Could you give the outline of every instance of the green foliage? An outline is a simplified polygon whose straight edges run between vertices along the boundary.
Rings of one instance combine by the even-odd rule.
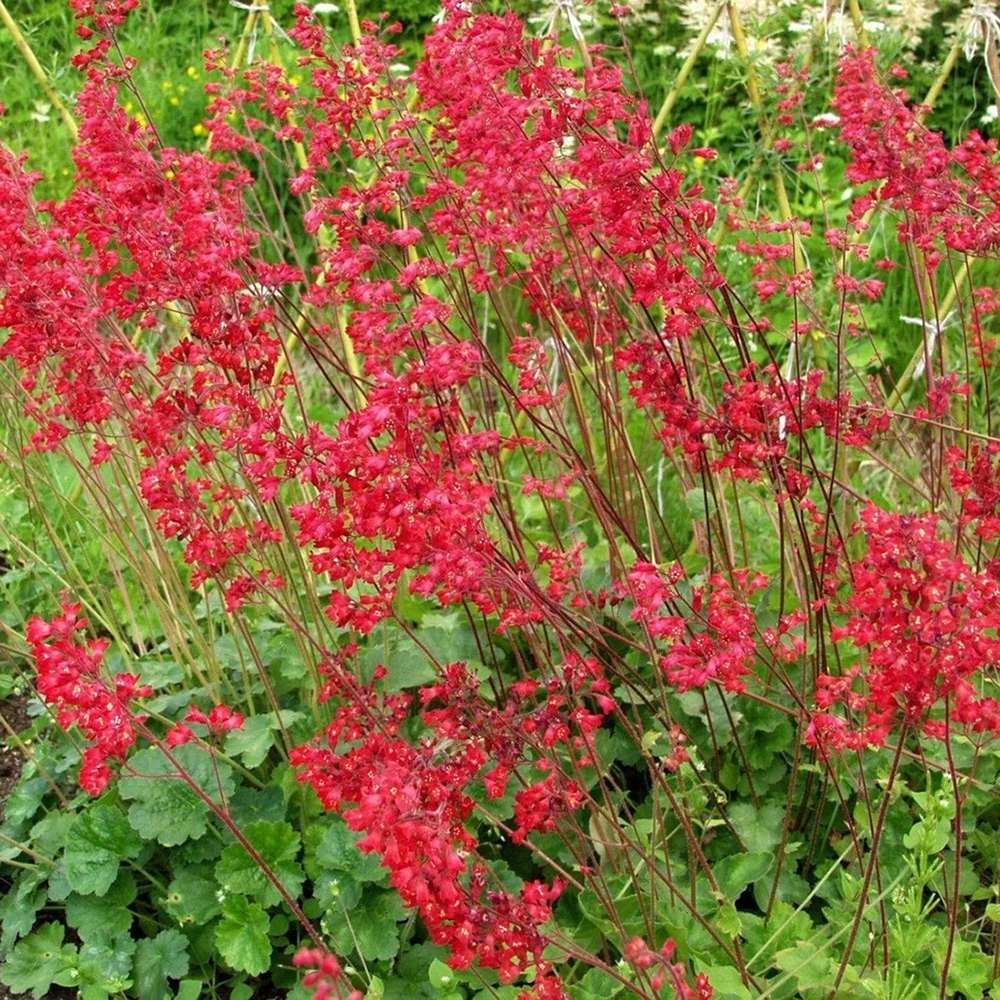
[[[235,970],[253,975],[263,973],[269,968],[272,948],[269,936],[269,920],[265,911],[260,905],[241,896],[235,896],[225,900],[222,907],[222,916],[215,929],[215,942],[222,959]]]
[[[168,983],[170,979],[180,979],[187,974],[189,966],[187,939],[178,931],[170,929],[161,932],[154,938],[143,939],[137,946],[134,963],[135,991],[139,1000],[165,1000],[169,996]]]
[[[133,914],[129,908],[135,899],[138,891],[134,875],[127,869],[122,871],[112,886],[102,896],[72,894],[65,901],[66,924],[74,928],[84,942],[101,942],[120,937],[129,931],[133,922]]]
[[[121,797],[129,802],[128,822],[145,839],[155,839],[164,846],[175,846],[203,835],[208,826],[209,805],[178,773],[177,768],[160,749],[152,747],[135,754],[130,761],[130,768],[136,776],[123,778],[119,785]],[[233,794],[234,786],[231,768],[213,759],[205,749],[195,745],[186,745],[175,749],[173,753],[179,764],[209,798],[220,801]]]
[[[124,934],[111,941],[85,944],[79,950],[76,982],[82,1000],[106,1000],[110,997],[119,995],[133,985],[131,977],[133,957],[138,951],[136,943],[129,935]]]
[[[226,740],[226,754],[238,759],[245,767],[252,769],[261,765],[274,745],[280,726],[288,727],[305,716],[300,712],[289,710],[282,710],[280,714],[264,713],[247,720],[243,727],[230,733]]]
[[[258,822],[247,826],[244,831],[247,838],[293,898],[299,895],[305,876],[297,860],[300,844],[298,836],[288,823]],[[252,897],[266,907],[275,906],[281,898],[277,890],[264,875],[259,865],[238,842],[225,848],[215,868],[215,877],[225,891]]]
[[[0,970],[0,980],[17,993],[30,991],[37,1000],[45,996],[52,985],[73,986],[78,978],[77,948],[70,944],[64,944],[65,928],[59,923],[45,923],[15,946]]]
[[[356,952],[366,960],[393,959],[398,952],[400,944],[399,923],[406,918],[406,912],[396,892],[366,889],[360,902],[349,909],[344,906],[331,908],[323,922],[340,954]]]
[[[181,927],[189,925],[205,925],[221,912],[217,886],[213,879],[213,873],[210,865],[190,863],[182,866],[169,884],[163,904],[168,913],[174,918]]]
[[[137,856],[142,848],[141,839],[132,829],[123,810],[116,805],[98,803],[90,809],[77,815],[68,830],[64,858],[66,878],[71,888],[77,893],[103,895],[115,881],[122,861]]]
[[[135,669],[152,688],[151,725],[178,720],[190,704],[232,703],[249,714],[244,727],[227,735],[214,755],[194,743],[171,751],[203,794],[188,785],[160,749],[134,752],[115,787],[96,802],[74,794],[75,747],[40,714],[22,736],[36,747],[2,813],[0,863],[15,862],[0,884],[0,982],[40,999],[57,986],[77,988],[84,1000],[249,997],[293,989],[290,958],[305,940],[272,882],[212,810],[228,807],[256,852],[347,963],[364,971],[370,1000],[515,1000],[489,970],[453,971],[390,886],[386,871],[341,818],[324,814],[296,782],[285,753],[329,719],[314,703],[316,663],[282,624],[250,611],[246,633],[233,627],[211,586],[194,601],[172,583],[188,571],[175,550],[166,550],[163,580],[120,571],[130,553],[106,529],[94,504],[80,494],[72,463],[21,458],[23,427],[18,413],[3,413],[0,483],[0,623],[17,634],[32,613],[49,614],[66,586],[82,592],[97,630],[115,639],[115,669]],[[600,822],[628,835],[631,847],[602,836],[592,858],[575,857],[554,833],[536,842],[576,879],[594,863],[606,868],[604,893],[570,884],[556,908],[558,931],[623,974],[623,947],[630,936],[677,941],[679,958],[708,974],[720,998],[828,996],[859,905],[864,865],[833,821],[842,807],[851,814],[865,859],[889,765],[885,754],[871,754],[860,782],[848,761],[827,771],[803,762],[792,719],[799,706],[737,701],[716,689],[668,696],[671,719],[645,699],[658,677],[646,650],[628,650],[633,679],[614,693],[629,709],[629,727],[606,725],[595,736],[599,763],[581,779],[609,791]],[[968,744],[962,768],[979,768],[965,789],[965,852],[955,890],[956,803],[941,777],[946,761],[903,761],[883,839],[879,871],[839,994],[914,1000],[938,995],[935,981],[948,946],[948,897],[957,890],[961,916],[946,986],[949,996],[980,997],[995,989],[991,948],[998,924],[996,848],[1000,819],[994,795],[1000,754]],[[228,4],[149,3],[129,22],[129,47],[144,56],[137,81],[148,100],[128,112],[154,118],[167,145],[201,143],[200,49],[221,33],[235,38],[243,15]],[[531,651],[496,635],[487,642],[462,611],[435,612],[412,596],[399,598],[396,620],[379,624],[357,657],[366,680],[386,667],[385,692],[408,692],[437,678],[440,664],[463,660],[476,673],[514,682]],[[700,142],[720,147],[720,161],[696,167],[710,188],[725,174],[757,177],[761,199],[770,199],[770,168],[786,176],[794,210],[825,209],[827,194],[775,152],[764,155],[746,107],[744,71],[717,53],[704,56],[679,95],[672,120],[696,123]],[[771,575],[783,570],[766,492],[748,493],[735,510],[700,484],[684,483],[639,413],[628,428],[640,463],[656,470],[653,503],[695,583],[711,570],[696,537],[713,518],[727,517],[745,563]],[[64,186],[71,168],[68,140],[4,34],[0,33],[6,137],[49,174],[46,191]],[[656,107],[681,63],[684,33],[675,4],[648,4],[649,18],[617,22],[598,10],[587,30],[604,43],[629,43],[638,84]],[[889,297],[865,314],[874,335],[845,343],[852,378],[893,385],[921,340],[919,331],[899,317],[920,315],[919,301]],[[583,575],[588,588],[609,587],[621,573],[587,516],[582,487],[574,483],[557,517],[534,496],[517,496],[516,520],[530,537],[558,533],[585,540]],[[62,0],[46,0],[17,13],[59,92],[68,101],[80,83],[66,63],[76,43]],[[529,851],[496,838],[493,824],[513,815],[513,799],[489,800],[481,790],[468,828],[485,844],[496,877],[512,889],[543,871]],[[957,133],[980,100],[973,69],[962,61],[931,121]],[[674,718],[689,732],[692,759],[677,771],[678,802],[640,775],[646,761],[666,758]],[[437,0],[396,0],[389,13],[404,22],[407,59],[438,8]],[[609,1000],[623,993],[622,979],[592,967],[570,979],[573,1000]],[[945,37],[925,32],[913,68],[918,87],[930,85]],[[885,974],[872,959],[868,935],[888,934],[899,963]],[[791,4],[765,30],[778,45],[793,45],[792,19],[803,5]],[[0,663],[0,697],[29,690],[18,667]],[[760,623],[776,621],[781,596],[770,590],[761,597]],[[319,391],[307,404],[313,417],[337,412]],[[818,339],[801,347],[808,361],[836,349]],[[504,471],[516,483],[530,471],[516,455]],[[122,493],[116,509],[142,523],[132,498]],[[311,628],[329,629],[321,614],[308,608],[302,618]],[[875,494],[891,500],[899,484],[881,484],[874,469]],[[810,258],[822,259],[819,234],[803,239]],[[843,164],[830,155],[827,176],[844,183]],[[793,317],[776,309],[775,328],[785,331]],[[738,951],[759,991],[733,964]],[[826,109],[819,90],[804,113]],[[721,364],[741,360],[724,344]],[[711,867],[714,885],[700,869],[702,856]],[[679,806],[692,826],[675,821]]]

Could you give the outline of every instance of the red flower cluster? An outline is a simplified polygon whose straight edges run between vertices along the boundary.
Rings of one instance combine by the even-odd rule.
[[[293,958],[293,966],[312,970],[303,977],[302,984],[305,988],[313,990],[313,1000],[362,1000],[363,995],[360,991],[348,988],[345,994],[343,971],[339,961],[335,956],[318,948],[301,948]]]
[[[995,441],[987,447],[973,446],[968,462],[963,451],[957,448],[950,449],[947,457],[952,488],[962,497],[961,519],[962,525],[973,524],[976,535],[986,541],[1000,537],[1000,468],[994,458],[1000,448]]]
[[[677,1000],[710,1000],[715,995],[706,974],[697,974],[693,987],[689,982],[687,970],[682,962],[675,962],[676,943],[671,939],[667,939],[659,951],[654,951],[640,938],[636,937],[627,942],[624,949],[625,960],[635,969],[645,972],[655,969],[650,977],[650,983],[654,991],[658,993],[666,984],[672,989]]]
[[[704,687],[710,682],[717,682],[730,691],[745,691],[744,677],[751,672],[756,652],[755,634],[756,628],[755,617],[748,600],[751,595],[767,586],[769,580],[760,573],[751,577],[748,571],[738,571],[734,576],[736,587],[720,574],[713,575],[707,588],[695,589],[692,608],[696,616],[700,615],[706,593],[708,601],[704,630],[697,632],[687,641],[674,641],[660,662],[667,678],[681,690]],[[677,638],[686,626],[684,619],[675,619],[675,634]]]
[[[207,715],[195,706],[191,706],[186,715],[184,723],[178,723],[167,732],[165,738],[168,746],[178,746],[188,743],[197,738],[197,734],[185,723],[191,723],[206,726],[209,732],[216,736],[221,736],[233,730],[242,728],[245,721],[243,714],[223,704],[213,707]]]
[[[975,566],[938,535],[938,518],[864,511],[868,551],[851,564],[831,511],[844,469],[823,469],[816,438],[839,456],[878,444],[891,422],[876,393],[863,398],[809,367],[800,342],[819,325],[817,276],[798,261],[807,221],[743,218],[734,181],[720,199],[756,301],[796,305],[786,360],[774,357],[768,317],[742,317],[715,238],[716,206],[684,171],[689,160],[714,156],[679,125],[659,150],[645,103],[628,95],[620,70],[595,49],[579,73],[561,46],[529,36],[517,15],[482,13],[450,0],[412,75],[398,77],[398,50],[369,25],[356,44],[337,54],[306,5],[295,6],[301,90],[273,65],[236,73],[221,53],[211,54],[210,155],[165,148],[117,104],[133,63],[115,64],[112,34],[137,0],[73,0],[91,48],[75,60],[85,74],[73,192],[62,201],[37,203],[22,161],[0,152],[0,358],[16,366],[37,452],[85,443],[95,474],[128,473],[160,533],[178,545],[196,588],[214,580],[231,614],[256,601],[321,587],[330,629],[295,622],[320,664],[316,695],[333,713],[324,735],[291,757],[326,808],[340,811],[457,968],[477,962],[510,983],[535,970],[534,994],[555,1000],[565,991],[544,949],[560,882],[530,881],[517,893],[500,886],[470,829],[474,787],[485,786],[487,807],[515,787],[509,839],[530,848],[540,833],[564,833],[588,798],[597,733],[613,717],[627,727],[616,693],[634,668],[617,647],[651,651],[656,676],[681,691],[715,685],[739,694],[755,679],[757,660],[778,668],[805,655],[800,626],[840,614],[833,640],[854,645],[843,673],[819,675],[808,739],[821,750],[882,744],[898,723],[939,735],[947,722],[1000,734],[1000,707],[977,688],[979,674],[998,659],[999,570]],[[872,185],[853,203],[849,227],[823,234],[833,253],[868,261],[858,234],[870,209],[882,203],[900,213],[899,236],[918,250],[932,280],[947,251],[980,255],[1000,241],[1000,179],[995,145],[974,134],[954,149],[922,126],[921,113],[879,79],[872,51],[847,52],[834,99],[851,183]],[[782,522],[782,577],[795,577],[796,607],[762,627],[756,603],[770,580],[708,551],[706,581],[687,590],[679,566],[661,572],[657,515],[630,433],[635,407],[644,410],[682,489],[720,485],[717,520],[729,489],[772,490]],[[42,695],[90,740],[80,781],[96,794],[136,740],[137,677],[100,678],[104,641],[79,642],[79,607],[65,604],[61,617],[28,625]],[[390,618],[407,627],[400,596],[479,614],[519,666],[514,683],[499,676],[489,697],[471,668],[451,663],[416,698],[386,689],[384,667],[365,684],[352,663],[361,638]],[[285,220],[314,240],[309,267],[275,261],[285,239],[263,239],[249,197],[255,174],[283,144],[293,144],[301,167],[288,185],[297,209]],[[990,448],[947,459],[962,518],[986,542],[1000,534],[1000,480]],[[656,953],[637,938],[624,949],[629,964],[686,1000],[712,996],[703,976],[692,987],[669,942]],[[282,355],[295,342],[339,409],[335,420],[311,421]],[[243,715],[219,704],[191,711],[165,738],[172,747],[239,728]],[[864,305],[881,297],[883,278],[849,274],[839,261],[829,286],[858,334]],[[927,405],[910,416],[942,423],[969,381],[927,366]],[[341,996],[340,963],[312,948],[298,956],[319,996]],[[985,319],[1000,310],[1000,296],[978,288],[969,332],[984,368],[993,347]],[[554,529],[541,538],[505,504],[513,477]],[[801,77],[784,67],[776,119],[785,126],[802,103]],[[586,588],[592,527],[607,547],[611,581]],[[661,769],[675,772],[687,758],[685,733],[671,721]],[[350,184],[327,186],[339,158],[351,159]]]
[[[35,616],[29,621],[26,631],[37,673],[36,684],[39,695],[57,710],[57,720],[64,730],[76,725],[90,744],[84,751],[79,778],[81,786],[92,795],[100,794],[111,779],[110,760],[123,761],[136,740],[135,721],[131,702],[151,695],[151,688],[140,684],[136,674],[117,673],[110,684],[101,675],[101,663],[109,642],[105,639],[93,639],[83,642],[77,636],[87,628],[87,619],[79,617],[81,605],[63,602],[61,614],[48,621]]]
[[[942,135],[925,127],[921,108],[910,105],[904,92],[886,87],[876,67],[876,49],[848,50],[840,62],[833,105],[840,118],[839,133],[852,152],[847,177],[854,185],[872,181],[872,188],[852,201],[852,221],[859,225],[868,209],[880,202],[899,210],[901,218],[898,228],[900,238],[923,251],[930,272],[942,261],[944,248],[976,255],[994,245],[1000,235],[1000,168],[996,161],[997,144],[973,131],[963,142],[949,151]],[[893,66],[892,76],[905,78],[905,72]]]
[[[341,811],[350,828],[365,834],[358,842],[360,849],[378,854],[405,903],[418,909],[434,942],[448,946],[451,964],[460,969],[474,962],[497,970],[505,983],[518,979],[531,966],[536,968],[535,996],[555,998],[563,994],[549,962],[541,957],[547,941],[541,928],[551,917],[551,905],[561,892],[560,883],[528,882],[516,896],[492,883],[488,864],[479,857],[476,841],[464,826],[474,806],[468,790],[481,777],[491,798],[503,797],[514,769],[530,760],[529,754],[566,746],[574,768],[592,761],[591,735],[614,705],[598,662],[573,657],[545,687],[532,680],[515,683],[503,708],[491,705],[480,695],[478,682],[462,663],[448,665],[441,683],[420,689],[424,720],[435,735],[415,747],[399,738],[398,730],[407,713],[406,696],[377,697],[372,689],[353,687],[354,695],[337,709],[324,746],[299,747],[291,759],[328,809]],[[516,793],[514,841],[522,842],[531,831],[553,830],[559,817],[579,807],[585,798],[581,787],[543,755],[537,764],[548,776]],[[579,702],[592,696],[601,710],[589,713]],[[351,683],[345,675],[339,683],[343,691]],[[539,693],[546,697],[537,705],[530,704]],[[492,757],[493,769],[482,774]]]
[[[841,676],[820,675],[815,698],[820,712],[814,715],[806,739],[822,750],[882,745],[898,723],[943,737],[946,722],[931,713],[948,706],[951,721],[1000,736],[1000,705],[995,699],[981,696],[974,683],[978,675],[1000,658],[1000,582],[993,574],[974,571],[949,542],[938,536],[939,517],[896,514],[869,505],[861,516],[869,547],[865,555],[851,565],[852,590],[846,603],[847,622],[832,632],[834,641],[849,640],[865,657]],[[839,706],[849,712],[849,719],[828,711]]]
[[[550,964],[541,957],[547,942],[539,927],[551,918],[551,905],[561,888],[528,882],[517,897],[490,883],[489,866],[474,859],[476,843],[464,826],[474,804],[464,791],[485,763],[485,754],[472,744],[453,749],[431,742],[417,748],[399,739],[376,733],[345,753],[315,746],[296,749],[291,759],[328,809],[347,807],[342,813],[350,828],[365,834],[357,843],[362,850],[378,854],[403,902],[419,911],[433,941],[449,948],[449,962],[456,968],[466,968],[473,962],[498,971],[503,982],[516,981],[531,965],[537,969],[539,984],[551,978]]]

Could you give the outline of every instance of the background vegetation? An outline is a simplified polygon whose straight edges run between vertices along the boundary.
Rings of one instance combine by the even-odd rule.
[[[292,958],[304,939],[294,914],[203,799],[178,783],[130,777],[96,800],[75,785],[82,739],[59,728],[34,691],[23,634],[32,616],[54,617],[66,592],[82,602],[94,629],[110,639],[107,671],[134,671],[154,690],[143,708],[154,723],[177,721],[193,705],[227,703],[247,716],[243,727],[218,737],[214,755],[193,744],[176,751],[209,798],[216,797],[371,999],[512,1000],[522,992],[487,969],[453,970],[373,856],[358,850],[355,833],[297,780],[289,752],[331,720],[331,706],[316,702],[316,654],[273,609],[226,610],[220,586],[191,590],[190,571],[125,478],[90,479],[81,452],[32,454],[16,373],[5,367],[0,408],[0,718],[24,765],[0,824],[2,983],[38,998],[76,989],[85,1000],[310,995]],[[555,911],[559,929],[606,967],[572,966],[566,983],[573,998],[608,1000],[628,988],[624,943],[637,936],[677,941],[679,958],[710,980],[718,997],[826,997],[837,979],[841,997],[910,998],[990,995],[1000,981],[997,750],[956,736],[948,751],[914,742],[903,759],[889,746],[849,758],[834,775],[808,757],[786,707],[733,699],[722,687],[664,692],[661,711],[617,685],[639,728],[621,721],[601,729],[586,788],[615,797],[609,808],[637,849],[617,844],[598,810],[582,820],[603,874],[603,895],[591,887],[567,892]],[[677,79],[712,5],[659,0],[620,20],[598,3],[575,12],[588,45],[627,67],[629,86],[656,112],[670,94],[669,124],[692,123],[696,146],[716,148],[718,158],[696,157],[689,170],[714,199],[728,176],[741,180],[754,216],[782,216],[773,176],[784,177],[792,214],[840,219],[848,209],[847,152],[831,140],[818,181],[763,142],[761,124],[776,104],[776,62],[809,54],[812,75],[800,122],[828,112],[841,40],[815,33],[812,2],[746,4],[749,54],[712,35],[681,86]],[[130,15],[119,42],[141,60],[122,108],[173,148],[206,148],[203,49],[241,38],[247,11],[214,1],[149,2]],[[965,4],[865,3],[865,22],[885,64],[904,62],[912,95],[943,83],[926,124],[955,143],[973,127],[995,135],[997,101],[979,45],[941,74],[961,28]],[[711,560],[703,542],[718,523],[744,565],[778,579],[786,563],[762,483],[720,500],[665,461],[643,413],[635,409],[626,430],[688,580],[703,583]],[[412,692],[439,679],[441,665],[459,661],[510,684],[521,675],[527,647],[457,609],[403,593],[394,620],[376,626],[357,654],[358,675],[367,682],[385,664],[387,692]],[[865,335],[847,342],[845,380],[862,396],[869,385],[916,406],[914,363],[926,341],[919,283],[899,281],[865,311]],[[72,181],[72,137],[6,30],[0,36],[4,143],[44,174],[40,195],[65,196]],[[512,520],[534,535],[578,531],[585,540],[580,577],[595,591],[615,585],[613,547],[593,524],[519,488],[533,472],[528,458],[514,454],[504,469]],[[71,107],[81,79],[68,60],[79,45],[71,12],[59,1],[7,6],[58,94]],[[531,851],[497,832],[516,815],[513,791],[494,803],[477,787],[481,811],[470,821],[504,889],[514,892],[545,870]],[[921,441],[905,440],[886,471],[873,460],[850,470],[871,500],[894,510],[918,506],[926,457]],[[643,772],[677,750],[668,717],[682,724],[692,757],[679,770],[686,829]],[[301,418],[331,428],[344,414],[319,365],[300,355]],[[415,64],[438,9],[430,0],[412,0],[387,12],[404,23],[400,58]],[[963,428],[990,439],[996,395],[992,373],[982,372]],[[574,44],[567,9],[518,3],[531,29]],[[319,606],[333,588],[315,582],[296,591],[298,622],[318,635],[329,628]],[[257,30],[243,56],[248,63],[278,54],[298,84],[291,41]],[[308,247],[300,206],[277,194],[263,209],[288,224],[298,249]],[[580,868],[562,829],[535,837],[536,851],[568,868]],[[800,245],[822,284],[832,274],[820,228]],[[662,864],[698,905],[693,913],[642,871]],[[622,645],[614,650],[652,691],[658,685],[644,652]],[[889,222],[872,235],[873,256],[906,257]],[[351,40],[345,12],[320,3],[318,15],[341,44]],[[787,611],[780,588],[770,588],[755,606],[763,625]],[[839,372],[835,340],[816,336],[809,362]],[[860,847],[876,841],[883,861],[871,898]],[[150,745],[130,761],[146,775],[168,771],[161,752]],[[965,850],[956,850],[956,772],[961,774]],[[609,609],[601,627],[626,635],[630,609]],[[779,331],[793,322],[794,303],[782,299],[768,313]],[[746,96],[753,77],[764,81],[765,112]],[[977,286],[996,281],[995,260],[978,263]],[[291,3],[275,3],[274,22],[291,27]],[[818,464],[836,462],[832,444],[816,441]],[[736,260],[735,236],[722,234],[719,255]],[[756,361],[767,361],[767,336],[752,342]],[[710,881],[691,858],[701,851],[715,876]],[[895,807],[879,817],[880,789]],[[285,185],[292,170],[282,163],[274,176]],[[752,298],[749,277],[736,291]]]

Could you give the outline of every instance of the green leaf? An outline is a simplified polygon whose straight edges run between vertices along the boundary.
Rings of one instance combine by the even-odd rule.
[[[950,841],[950,823],[945,819],[932,820],[928,819],[916,822],[903,837],[904,846],[911,850],[915,850],[930,855],[936,855],[943,851]]]
[[[170,852],[174,871],[179,871],[190,865],[199,864],[203,862],[215,862],[221,854],[224,846],[220,838],[212,837],[204,837],[194,840],[190,840],[175,851]],[[229,798],[230,803],[235,799],[235,795]]]
[[[958,937],[954,943],[953,952],[948,974],[948,995],[962,994],[967,997],[976,997],[981,996],[991,977],[992,965],[991,958],[985,954],[979,946]],[[943,961],[943,948],[937,949],[939,962]]]
[[[607,896],[600,895],[590,887],[579,893],[578,900],[581,911],[590,923],[608,937],[614,939],[621,938],[622,928],[627,938],[642,932],[643,910],[635,891],[633,882],[624,876],[612,875],[606,878]],[[609,916],[606,901],[608,895],[615,900],[615,920]]]
[[[122,993],[132,985],[131,970],[136,944],[126,932],[113,940],[88,943],[81,948],[79,958],[79,978],[77,982],[82,1000],[104,1000],[113,995]]]
[[[223,903],[223,913],[215,932],[216,947],[227,964],[235,970],[258,976],[269,968],[272,948],[268,934],[269,922],[267,915],[260,905],[241,896],[232,896]]]
[[[420,944],[409,943],[401,952],[393,967],[393,975],[387,983],[387,992],[392,992],[392,987],[397,984],[407,983],[411,999],[414,993],[426,994],[429,990],[429,969],[434,960],[444,961],[448,951],[442,947],[427,942]]]
[[[331,911],[325,923],[330,928],[336,948],[345,954],[357,950],[366,961],[381,959],[386,960],[393,958],[399,950],[399,932],[397,923],[406,917],[405,908],[396,893],[369,890],[362,899],[361,903],[349,911]]]
[[[784,811],[781,806],[770,804],[757,809],[752,804],[745,802],[738,802],[729,807],[727,813],[729,820],[746,848],[750,853],[770,852],[780,843],[783,833]]]
[[[721,890],[729,899],[735,901],[746,887],[765,875],[771,866],[772,855],[762,852],[750,852],[731,855],[722,859],[713,866],[713,872]]]
[[[256,768],[264,761],[269,751],[274,744],[275,734],[279,727],[278,717],[273,711],[247,719],[241,728],[233,731],[227,736],[225,748],[227,755],[241,758],[243,764],[249,768]],[[283,725],[287,727],[302,717],[302,713],[283,709],[280,718]]]
[[[54,857],[65,848],[67,833],[75,818],[73,812],[53,809],[32,826],[31,833],[32,847],[39,853]]]
[[[299,836],[287,822],[262,821],[248,825],[243,832],[292,897],[298,896],[306,875],[297,861],[300,843]],[[235,843],[225,848],[215,870],[216,878],[226,891],[256,897],[265,907],[276,905],[281,899],[280,894],[242,845]]]
[[[610,1000],[624,989],[624,983],[600,969],[593,968],[589,970],[581,979],[574,994],[578,993],[581,1000]]]
[[[34,926],[37,912],[46,902],[48,895],[46,888],[40,885],[44,880],[44,873],[40,870],[26,871],[6,893],[0,901],[0,926],[2,933],[0,940],[0,953],[5,953],[14,941],[30,932]]]
[[[715,991],[715,1000],[751,1000],[751,994],[749,990],[743,983],[738,970],[730,966],[715,966],[702,969]]]
[[[800,941],[810,938],[814,930],[812,922],[807,913],[777,899],[773,905],[770,920],[751,923],[746,932],[746,940],[751,954],[760,953],[762,962],[770,963],[770,957],[776,952],[793,946]]]
[[[640,753],[631,737],[626,734],[619,727],[612,729],[601,729],[597,731],[595,741],[597,754],[600,761],[607,767],[614,761],[619,761],[627,765],[635,764],[639,759]],[[646,733],[643,739],[644,748],[648,750],[646,735],[658,739],[662,733],[656,732]]]
[[[222,911],[212,867],[208,865],[188,865],[181,869],[169,884],[164,904],[165,910],[182,926],[189,924],[200,925],[207,923]]]
[[[333,817],[330,823],[323,832],[322,838],[311,853],[309,869],[314,876],[327,871],[343,872],[359,882],[369,882],[380,881],[385,873],[376,854],[363,852],[356,845],[357,835],[348,828],[345,822],[338,817]]]
[[[138,856],[143,844],[130,825],[124,811],[116,805],[97,803],[76,816],[68,831],[64,859],[67,880],[74,891],[83,894],[103,895],[117,878],[120,861]]]
[[[40,1000],[46,995],[53,984],[64,986],[73,986],[77,978],[77,950],[75,946],[63,943],[64,927],[60,924],[46,923],[16,945],[0,969],[0,981],[16,993],[31,991],[36,1000]]]
[[[446,990],[452,988],[458,981],[454,970],[444,962],[438,959],[433,959],[428,970],[428,981],[438,990]]]
[[[259,821],[280,821],[286,817],[286,801],[283,789],[276,784],[272,783],[258,789],[246,784],[241,784],[229,801],[230,815],[240,828]]]
[[[186,975],[189,967],[187,938],[177,930],[168,929],[160,932],[155,938],[140,941],[135,955],[135,992],[140,1000],[166,1000],[170,995],[168,988],[168,979],[179,979]]]
[[[731,937],[735,937],[741,934],[742,930],[742,924],[739,913],[736,908],[733,902],[727,899],[722,904],[716,917],[716,923],[719,929],[725,934]]]
[[[437,662],[446,663],[460,661],[473,665],[478,663],[481,654],[473,633],[467,622],[455,614],[425,614],[415,639],[383,624],[380,635],[365,648],[360,664],[366,676],[370,676],[378,664],[384,664],[387,672],[382,685],[385,691],[401,691],[433,682],[438,676],[438,670],[424,649],[432,651]]]
[[[157,841],[164,846],[175,846],[206,833],[209,807],[180,776],[159,748],[152,747],[135,754],[128,763],[140,776],[122,778],[118,787],[123,798],[131,801],[128,814],[130,824],[144,839]],[[174,749],[172,753],[189,776],[214,801],[219,801],[219,785],[226,797],[232,794],[234,786],[231,770],[223,761],[213,761],[208,751],[199,745],[189,744]]]
[[[742,713],[734,706],[730,708],[727,701],[720,691],[714,688],[706,688],[702,691],[688,691],[677,696],[677,701],[682,711],[687,715],[710,723],[720,747],[733,741],[733,724],[739,722]],[[708,717],[706,721],[706,706]]]
[[[387,672],[384,682],[385,691],[396,692],[428,684],[434,682],[438,676],[437,670],[424,651],[409,637],[396,641],[385,664]]]
[[[25,776],[20,780],[5,802],[4,819],[6,824],[18,824],[33,817],[41,805],[44,797],[49,788],[49,784],[44,777],[38,776],[29,777]]]
[[[135,879],[128,870],[120,872],[117,880],[103,896],[86,896],[75,893],[66,900],[66,919],[68,924],[75,929],[83,941],[90,943],[106,942],[128,932],[134,918],[128,907],[137,895]]]
[[[779,969],[789,974],[800,990],[824,988],[828,989],[836,973],[836,963],[826,954],[818,949],[815,942],[800,942],[794,947],[780,951],[775,956],[775,963]]]
[[[199,980],[192,980],[188,979],[181,982],[178,987],[176,994],[175,1000],[199,1000],[205,985]]]
[[[155,690],[183,683],[185,676],[183,668],[176,662],[168,660],[145,660],[138,665],[142,683],[150,686]]]
[[[314,898],[323,909],[337,908],[350,910],[360,901],[363,891],[363,885],[350,876],[342,872],[333,871],[319,875],[313,881],[313,888]]]

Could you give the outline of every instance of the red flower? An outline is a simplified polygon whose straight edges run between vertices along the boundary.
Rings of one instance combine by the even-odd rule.
[[[36,617],[29,621],[26,631],[37,673],[36,685],[40,696],[57,710],[57,721],[66,730],[75,724],[90,744],[84,751],[79,784],[91,795],[99,795],[113,777],[108,760],[124,760],[136,739],[136,720],[131,707],[132,701],[150,696],[151,689],[140,685],[136,675],[120,673],[107,682],[100,672],[101,663],[109,642],[105,639],[93,639],[82,643],[77,636],[87,628],[87,620],[79,617],[80,605],[63,601],[62,614],[47,622]]]

